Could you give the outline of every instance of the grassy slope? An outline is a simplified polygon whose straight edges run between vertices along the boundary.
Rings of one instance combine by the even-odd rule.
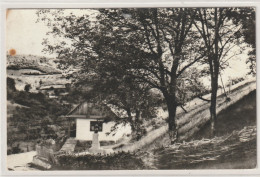
[[[9,56],[8,54],[7,59],[7,71],[8,77],[15,79],[16,85],[16,89],[21,90],[23,90],[25,85],[27,84],[31,84],[33,93],[34,92],[39,92],[35,89],[40,86],[39,81],[42,81],[42,85],[64,84],[68,83],[69,82],[63,75],[61,71],[62,70],[57,69],[58,63],[55,63],[55,59],[52,59],[39,56],[29,55],[23,55]],[[25,72],[24,69],[29,70]],[[38,73],[36,74],[33,73]]]
[[[7,69],[13,69],[17,70],[22,69],[34,69],[40,71],[44,73],[53,74],[58,74],[62,73],[60,71],[56,69],[56,65],[53,63],[51,59],[39,56],[29,55],[18,55],[12,56],[8,55],[7,58],[8,66],[7,64]]]
[[[29,107],[21,105],[22,104],[12,103],[11,101],[7,100],[7,118],[9,118],[12,114],[13,112],[16,108],[17,107],[29,108]]]
[[[247,95],[218,114],[218,118],[215,126],[216,130],[216,137],[212,138],[210,134],[210,124],[206,124],[201,130],[192,136],[188,142],[179,143],[165,148],[157,148],[155,155],[151,158],[155,158],[159,161],[151,165],[155,164],[157,168],[162,169],[248,169],[256,167],[256,95],[256,91],[254,90]],[[159,139],[158,142],[161,143]]]
[[[178,125],[179,126],[180,140],[188,139],[194,134],[200,130],[202,126],[204,126],[209,120],[209,108],[210,104],[198,99],[194,99],[187,103],[187,105],[185,108],[189,113],[184,113],[179,109],[176,116]],[[168,125],[165,125],[148,133],[147,135],[140,140],[134,143],[126,145],[117,150],[130,151],[134,151],[138,149],[151,148],[155,146],[161,146],[161,145],[169,142],[167,136],[167,131]],[[241,99],[245,96],[252,91],[256,89],[256,84],[254,79],[250,80],[244,81],[232,86],[231,91],[232,92],[228,95],[232,98],[230,102],[225,102],[225,97],[222,96],[220,89],[219,91],[217,113],[227,108]],[[204,95],[205,99],[211,95]]]
[[[200,104],[199,108],[193,109],[186,114],[180,117],[179,118],[177,122],[179,127],[180,140],[184,140],[189,138],[190,137],[195,133],[200,130],[202,126],[206,124],[209,120],[210,119],[209,114],[209,110],[210,103],[205,103],[201,105]],[[217,101],[217,114],[218,114],[241,99],[252,91],[256,89],[256,85],[255,80],[249,80],[251,81],[246,81],[239,83],[236,85],[234,85],[229,96],[232,100],[228,102],[226,102],[226,98],[222,95],[218,96]]]
[[[216,136],[222,136],[235,130],[239,130],[243,129],[245,125],[248,126],[255,126],[256,124],[256,91],[253,91],[234,104],[230,106],[226,109],[220,112],[217,119],[215,127],[216,131]],[[192,136],[192,139],[210,138],[209,137],[211,136],[207,133],[210,132],[210,127],[207,123],[202,129]]]

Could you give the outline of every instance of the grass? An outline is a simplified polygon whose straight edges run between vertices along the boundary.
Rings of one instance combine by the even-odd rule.
[[[234,130],[238,130],[243,129],[245,125],[249,126],[253,126],[256,125],[256,91],[254,90],[240,100],[220,112],[219,112],[215,126],[216,132],[216,136],[222,136],[228,133],[230,133]],[[210,126],[206,125],[191,138],[196,139],[200,139],[206,135],[206,137],[209,137],[206,132],[210,132]]]
[[[7,100],[7,117],[10,117],[14,111],[17,107],[28,108],[30,107],[28,107],[20,104],[14,103],[10,102],[12,101]]]
[[[180,111],[178,113],[176,117],[177,119],[177,124],[179,128],[178,130],[180,137],[180,141],[189,139],[191,137],[203,127],[210,119],[209,114],[209,108],[210,104],[198,99],[191,100],[187,105],[192,105],[185,108],[189,111],[186,114]],[[248,81],[244,81],[232,86],[231,88],[231,92],[229,95],[231,101],[225,103],[225,97],[221,94],[217,99],[218,105],[217,110],[217,114],[231,106],[256,89],[256,84],[254,79]],[[134,151],[154,144],[158,139],[166,142],[170,142],[164,137],[167,137],[168,128],[168,124],[164,124],[160,128],[153,130],[146,135],[142,139],[131,144],[127,144],[117,149],[119,151]],[[206,98],[211,95],[205,95]]]
[[[210,118],[208,109],[209,107],[209,103],[204,104],[199,110],[195,110],[188,113],[183,116],[177,123],[179,127],[179,134],[181,134],[180,140],[184,140],[187,139],[195,133],[200,130],[200,128],[208,122]],[[225,97],[218,97],[217,101],[218,105],[216,112],[218,114],[241,99],[252,91],[256,89],[256,85],[255,82],[250,82],[249,84],[245,84],[245,82],[243,86],[240,85],[239,87],[234,87],[234,92],[233,89],[229,96],[232,100],[228,102],[225,101]]]
[[[215,125],[216,134],[213,139],[210,133],[210,124],[206,124],[196,133],[185,142],[179,143],[169,146],[153,149],[152,158],[155,158],[154,163],[151,165],[156,167],[156,169],[252,169],[256,168],[257,161],[256,156],[256,102],[256,90],[253,90],[238,101],[229,106],[225,109],[222,109],[218,114],[218,118]],[[159,139],[157,143],[156,144],[160,143]]]

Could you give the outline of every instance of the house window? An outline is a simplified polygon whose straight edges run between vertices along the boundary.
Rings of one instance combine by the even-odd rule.
[[[97,127],[99,132],[102,132],[102,128],[103,122],[99,121],[90,121],[90,131],[95,131],[96,126]]]

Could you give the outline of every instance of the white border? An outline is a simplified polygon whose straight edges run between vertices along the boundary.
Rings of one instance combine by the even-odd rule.
[[[118,8],[123,7],[176,7],[209,7],[252,6],[256,6],[256,31],[260,31],[259,22],[260,24],[260,1],[254,0],[242,0],[230,1],[224,0],[220,1],[214,0],[178,0],[173,1],[169,0],[106,0],[100,0],[96,1],[92,0],[52,0],[54,1],[46,0],[47,1],[39,0],[2,0],[1,5],[1,41],[0,45],[1,53],[0,67],[1,77],[0,87],[1,91],[1,106],[0,110],[1,120],[1,135],[0,137],[2,146],[1,147],[1,166],[0,170],[2,176],[40,176],[55,176],[59,175],[66,176],[71,176],[76,175],[80,176],[85,175],[91,176],[95,175],[102,176],[106,175],[111,176],[119,175],[124,176],[128,175],[135,176],[166,176],[164,175],[171,176],[260,176],[260,170],[259,165],[257,169],[227,170],[217,169],[219,170],[124,170],[82,171],[42,171],[38,172],[32,171],[8,171],[6,168],[6,152],[7,147],[6,138],[6,59],[5,36],[5,29],[6,9],[13,8],[11,9],[22,8],[106,8],[110,8],[114,7]],[[259,148],[260,135],[257,127],[257,162],[259,164],[260,163]],[[259,61],[259,46],[260,42],[259,35],[257,32],[257,61]],[[259,128],[259,110],[257,109],[257,126]],[[260,99],[260,95],[257,91],[257,103]],[[260,67],[257,64],[257,71],[259,71]],[[260,72],[257,73],[257,77],[259,77]],[[259,87],[259,82],[257,82],[257,87]]]

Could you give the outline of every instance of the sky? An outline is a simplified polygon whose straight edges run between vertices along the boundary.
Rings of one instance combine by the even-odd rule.
[[[46,32],[48,31],[48,27],[46,26],[42,23],[36,23],[37,17],[36,13],[35,15],[36,10],[13,10],[9,11],[6,23],[6,42],[7,52],[11,49],[15,49],[17,54],[24,54],[41,55],[50,56],[47,54],[42,53],[43,46],[41,44],[43,38],[46,38]]]
[[[25,10],[9,10],[8,15],[6,21],[6,51],[10,51],[11,49],[15,49],[17,54],[28,54],[42,56],[51,57],[55,56],[48,53],[42,53],[43,48],[42,44],[43,38],[47,38],[46,33],[50,29],[42,22],[36,23],[37,19],[36,10],[27,9]],[[230,62],[230,67],[223,72],[222,77],[226,84],[229,78],[240,77],[245,77],[246,73],[248,73],[248,67],[245,63],[247,56],[245,51],[244,54],[239,56],[234,57]],[[74,13],[80,15],[80,14],[89,13],[89,11],[81,10],[73,10]],[[71,10],[68,10],[67,13],[71,13]]]

